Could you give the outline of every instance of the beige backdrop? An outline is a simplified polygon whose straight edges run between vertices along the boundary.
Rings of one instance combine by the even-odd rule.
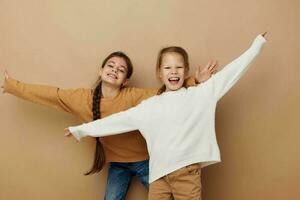
[[[0,0],[0,73],[7,69],[14,78],[27,82],[58,86],[64,88],[90,87],[97,78],[97,70],[102,60],[112,51],[123,50],[132,58],[135,67],[131,85],[142,87],[155,87],[159,85],[155,77],[154,70],[157,52],[160,48],[169,45],[180,45],[187,49],[190,55],[192,65],[204,64],[211,58],[217,58],[222,66],[244,51],[259,32],[268,31],[268,42],[263,52],[249,71],[240,81],[219,103],[216,119],[217,135],[222,155],[222,163],[207,167],[203,171],[203,193],[206,200],[265,200],[298,199],[300,194],[299,187],[300,183],[299,116],[300,82],[299,55],[299,13],[300,3],[296,0],[275,1],[271,0],[254,1],[228,0],[224,1],[202,0],[179,1],[165,0],[146,1],[136,0],[127,1],[105,0],[40,0],[19,1],[13,0]],[[73,200],[86,199],[97,200],[102,199],[105,188],[106,169],[101,174],[87,177],[82,174],[91,166],[94,147],[91,139],[85,139],[79,143],[63,137],[63,128],[69,125],[78,123],[76,117],[21,100],[9,95],[0,95],[1,102],[0,179],[0,200],[47,200],[60,199]],[[146,199],[146,191],[136,179],[129,192],[127,200],[139,200]]]

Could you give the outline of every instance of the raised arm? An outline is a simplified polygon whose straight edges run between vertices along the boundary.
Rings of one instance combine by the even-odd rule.
[[[3,89],[3,93],[8,93],[28,101],[61,110],[67,112],[72,113],[76,113],[78,109],[83,109],[83,107],[88,105],[88,100],[91,94],[91,89],[72,89],[68,90],[62,89],[56,87],[41,85],[23,83],[10,77],[6,71],[4,74],[5,79],[2,87]]]
[[[114,114],[109,116],[89,123],[85,123],[81,125],[77,126],[70,127],[66,129],[65,130],[65,135],[68,136],[71,134],[78,140],[83,137],[89,136],[94,137],[100,137],[119,134],[139,129],[140,124],[138,119],[139,119],[138,115],[139,115],[141,105],[132,108],[122,112]]]
[[[263,45],[266,41],[264,37],[265,33],[257,36],[248,50],[245,51],[241,56],[234,60],[223,68],[223,69],[211,78],[214,85],[214,89],[213,92],[215,96],[219,99],[234,85],[247,70],[251,64],[259,54],[261,50]]]

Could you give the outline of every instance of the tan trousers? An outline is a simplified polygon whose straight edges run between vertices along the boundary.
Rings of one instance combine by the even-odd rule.
[[[179,200],[201,200],[201,169],[200,164],[194,164],[187,166],[177,170],[157,180],[150,184],[148,200],[168,200],[172,199]]]

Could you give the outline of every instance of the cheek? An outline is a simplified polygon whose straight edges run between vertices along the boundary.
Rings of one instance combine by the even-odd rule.
[[[157,74],[160,79],[163,79],[163,74],[162,70],[158,70],[160,71],[157,71]]]
[[[162,74],[161,77],[162,80],[167,80],[167,75],[166,74]]]
[[[104,75],[108,73],[110,69],[111,68],[105,67],[101,69],[102,73],[102,75]]]
[[[166,70],[161,70],[160,73],[160,77],[162,80],[167,79],[168,71]]]
[[[120,71],[119,76],[120,79],[123,83],[127,78],[127,74],[125,73],[121,73]]]
[[[108,73],[108,70],[106,69],[102,69],[100,76],[102,77],[106,77]]]
[[[102,68],[99,73],[99,75],[102,79],[105,75],[105,72]]]
[[[183,68],[182,72],[181,72],[183,77],[184,77],[189,73],[184,69]]]
[[[177,71],[177,74],[181,77],[185,77],[185,73],[186,74],[184,69],[181,69]]]

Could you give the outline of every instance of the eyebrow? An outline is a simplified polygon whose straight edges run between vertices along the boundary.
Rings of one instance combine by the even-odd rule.
[[[174,67],[172,66],[166,65],[162,65],[162,67]],[[184,65],[175,65],[177,66],[173,66],[176,67],[184,67]]]
[[[115,64],[115,62],[111,60],[106,63],[111,63]]]
[[[115,62],[111,60],[107,62],[107,64],[111,63],[115,64]],[[123,67],[126,71],[127,69],[127,67],[123,65],[120,65],[120,67]]]

